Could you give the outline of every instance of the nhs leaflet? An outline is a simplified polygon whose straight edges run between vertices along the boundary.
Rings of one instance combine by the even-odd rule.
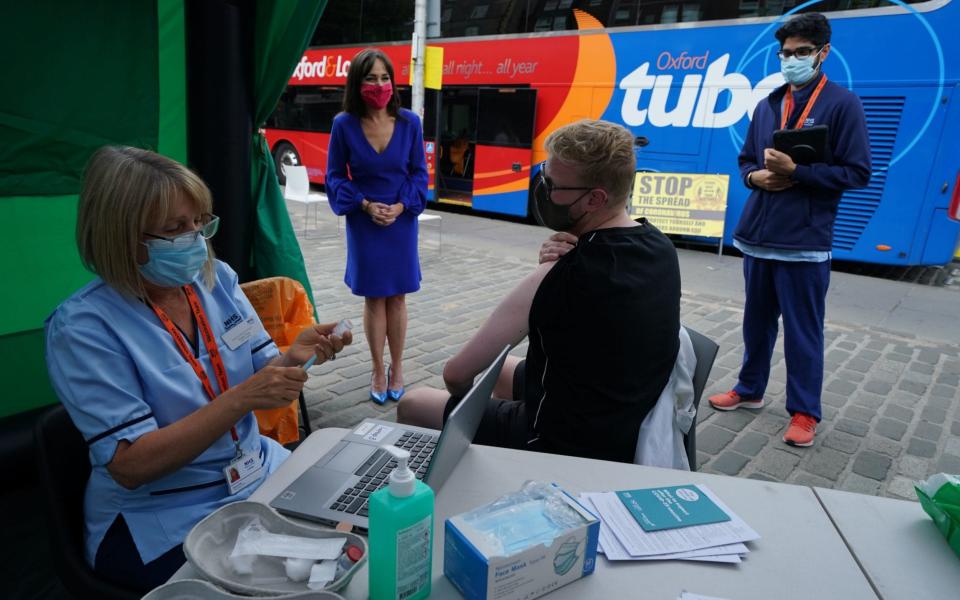
[[[655,531],[730,521],[730,516],[715,503],[700,489],[695,484],[682,486],[660,487],[616,492],[617,496],[644,531]]]

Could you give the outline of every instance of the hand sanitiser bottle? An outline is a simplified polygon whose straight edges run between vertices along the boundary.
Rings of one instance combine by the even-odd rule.
[[[390,474],[389,485],[371,494],[369,502],[369,586],[370,600],[416,600],[427,598],[431,593],[434,494],[430,487],[415,478],[408,466],[409,452],[389,445],[383,447],[393,455],[398,464]]]

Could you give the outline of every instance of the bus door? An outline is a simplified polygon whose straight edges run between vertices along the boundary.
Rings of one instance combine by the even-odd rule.
[[[478,93],[477,131],[474,160],[472,205],[474,209],[520,216],[527,216],[536,98],[536,90],[528,88],[479,88]]]
[[[439,202],[470,206],[474,188],[475,157],[477,138],[478,88],[447,87],[440,92],[440,102],[436,153],[434,161],[434,178],[436,198]]]

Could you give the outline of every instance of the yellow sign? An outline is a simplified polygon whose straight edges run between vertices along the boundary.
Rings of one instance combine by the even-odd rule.
[[[721,238],[723,234],[729,179],[729,175],[715,175],[648,172],[637,172],[635,180],[632,199],[632,212],[635,216],[644,217],[665,233]]]
[[[437,90],[441,89],[442,84],[443,66],[444,48],[437,46],[426,46],[425,51],[424,78],[424,87]]]

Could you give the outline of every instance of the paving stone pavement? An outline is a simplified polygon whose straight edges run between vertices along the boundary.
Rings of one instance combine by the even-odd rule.
[[[706,403],[707,396],[734,386],[743,351],[741,333],[743,301],[694,291],[684,283],[681,313],[683,322],[721,345],[698,413],[698,464],[701,471],[815,486],[914,500],[913,482],[936,472],[960,472],[960,346],[918,338],[909,333],[830,321],[828,310],[822,420],[813,448],[793,448],[780,440],[789,419],[785,407],[785,368],[781,335],[775,350],[766,407],[757,411],[716,412]],[[440,387],[443,363],[470,337],[508,290],[535,265],[536,253],[487,244],[481,247],[445,230],[441,253],[434,231],[421,230],[422,289],[408,297],[409,322],[404,364],[407,387],[423,384]],[[344,236],[327,213],[316,228],[297,230],[322,322],[352,318],[356,342],[332,362],[311,368],[305,394],[313,427],[349,427],[369,416],[395,420],[396,402],[380,407],[368,400],[370,377],[368,351],[362,328],[362,299],[352,295],[342,281],[345,262]],[[290,205],[294,225],[302,224],[302,205]],[[546,237],[544,230],[529,229],[533,243]],[[446,221],[479,218],[441,213]],[[521,356],[527,351],[523,344],[512,352]],[[504,222],[504,229],[524,226]]]

